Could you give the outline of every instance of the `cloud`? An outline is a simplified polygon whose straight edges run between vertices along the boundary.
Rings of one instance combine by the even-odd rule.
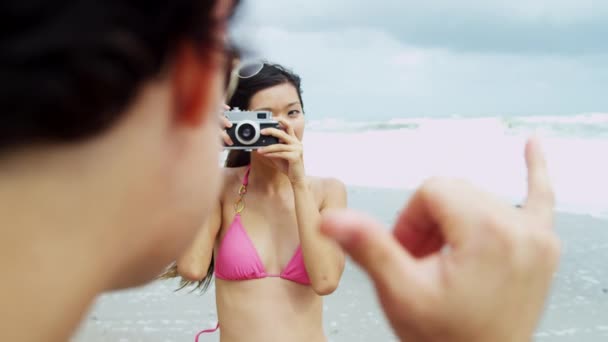
[[[386,30],[399,40],[407,44],[434,48],[439,47],[459,51],[502,53],[555,54],[588,54],[608,52],[608,44],[603,43],[608,33],[608,2],[592,0],[534,0],[491,1],[475,0],[445,1],[403,1],[323,0],[276,1],[270,0],[256,0],[250,7],[252,15],[259,24],[273,26],[295,32],[315,32],[348,27],[369,28]]]
[[[608,24],[594,30],[597,18],[606,17],[608,4],[591,7],[591,1],[538,0],[530,3],[522,1],[494,2],[466,0],[455,2],[424,2],[398,1],[372,2],[336,0],[281,1],[257,0],[251,6],[247,23],[241,31],[249,45],[255,46],[262,56],[292,68],[302,76],[306,109],[309,118],[342,117],[364,120],[380,120],[408,116],[457,115],[555,115],[608,110],[608,98],[603,94],[608,85],[608,43],[597,37]],[[572,31],[568,37],[561,37],[559,32]],[[575,39],[586,31],[591,32],[583,39]]]

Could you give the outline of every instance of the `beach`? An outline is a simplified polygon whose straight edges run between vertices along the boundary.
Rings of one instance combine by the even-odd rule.
[[[608,341],[608,235],[608,220],[587,215],[557,212],[555,227],[562,241],[562,258],[545,314],[535,336],[535,341],[584,342]],[[207,293],[203,295],[186,291],[174,292],[176,281],[156,282],[141,288],[102,295],[95,302],[72,342],[134,342],[143,341],[148,342],[193,341],[196,333],[202,329],[213,328],[216,324],[214,288],[210,287]],[[329,341],[335,342],[358,341],[397,341],[386,321],[376,299],[373,287],[366,276],[353,262],[348,261],[338,289],[324,299],[324,328]],[[398,211],[407,201],[412,192],[363,187],[348,187],[349,207],[370,213],[388,225],[392,223]],[[200,341],[219,341],[219,332],[206,335]]]

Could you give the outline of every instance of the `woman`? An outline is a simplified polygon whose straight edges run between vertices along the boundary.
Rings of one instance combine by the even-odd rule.
[[[345,258],[338,245],[319,233],[320,214],[327,210],[346,207],[346,187],[338,180],[312,177],[305,174],[302,140],[305,122],[299,77],[279,65],[263,63],[251,74],[251,67],[240,69],[249,73],[241,76],[238,87],[229,103],[230,107],[258,111],[271,111],[281,129],[266,129],[260,133],[278,138],[280,143],[248,152],[234,150],[229,153],[225,164],[222,196],[211,218],[206,223],[191,247],[164,277],[181,275],[184,280],[183,286],[197,280],[204,290],[209,284],[212,274],[216,275],[216,301],[222,341],[325,341],[322,325],[322,296],[332,293],[336,288],[343,271]],[[224,135],[225,144],[232,145],[228,136]]]

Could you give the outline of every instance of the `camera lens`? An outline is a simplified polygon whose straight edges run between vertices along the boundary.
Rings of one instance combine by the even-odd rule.
[[[241,125],[240,125],[236,133],[240,139],[238,140],[247,141],[251,141],[251,140],[255,135],[255,128],[252,124],[246,123]]]

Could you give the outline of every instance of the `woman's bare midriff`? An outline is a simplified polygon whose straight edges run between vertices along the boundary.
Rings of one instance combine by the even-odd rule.
[[[216,278],[216,298],[220,328],[220,342],[241,342],[245,341],[256,342],[290,341],[295,342],[323,342],[327,341],[323,332],[322,317],[323,306],[321,297],[316,294],[310,286],[305,286],[279,278],[269,278],[241,281],[226,281]]]

